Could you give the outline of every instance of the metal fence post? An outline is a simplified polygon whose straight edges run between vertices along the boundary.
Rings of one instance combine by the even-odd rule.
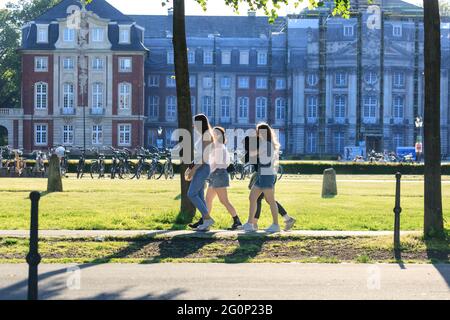
[[[38,266],[41,260],[41,257],[38,251],[38,208],[40,197],[40,193],[36,191],[32,191],[29,196],[31,201],[31,216],[30,233],[29,252],[26,258],[26,260],[29,266],[28,285],[28,300],[38,300]]]
[[[398,172],[395,177],[396,177],[396,187],[395,202],[395,206],[393,210],[395,214],[394,231],[394,249],[398,250],[400,247],[400,214],[402,211],[402,209],[400,205],[400,190],[401,192],[400,183],[402,174]]]

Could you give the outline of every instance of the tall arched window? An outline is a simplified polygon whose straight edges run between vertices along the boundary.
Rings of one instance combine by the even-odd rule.
[[[92,108],[103,108],[103,84],[97,82],[92,85]]]
[[[71,83],[64,83],[63,86],[63,106],[65,109],[70,108],[74,108],[74,85]]]
[[[393,114],[394,118],[401,119],[404,117],[404,100],[402,96],[395,96],[393,100]]]
[[[286,104],[286,100],[283,98],[278,98],[275,100],[276,110],[276,119],[277,121],[281,121],[285,120],[285,114]]]
[[[346,100],[344,96],[340,95],[336,96],[335,96],[334,102],[335,108],[335,118],[340,119],[341,119],[345,118],[346,110]]]
[[[207,117],[211,117],[213,114],[212,99],[213,98],[209,96],[206,96],[202,97],[202,113],[204,113]]]
[[[157,119],[159,114],[159,107],[160,101],[159,96],[150,96],[150,99],[148,117],[151,119]]]
[[[249,98],[247,97],[239,97],[238,101],[239,109],[239,118],[244,120],[247,119],[248,119],[249,109]]]
[[[365,121],[371,121],[375,120],[376,116],[377,102],[377,98],[374,96],[367,96],[365,97],[364,98],[364,103],[363,114]]]
[[[177,98],[174,96],[168,96],[166,99],[166,120],[169,121],[174,121],[176,120],[177,112]]]
[[[267,113],[267,99],[264,97],[260,97],[256,98],[256,118],[262,120],[266,119]]]
[[[48,87],[47,83],[41,82],[35,84],[35,108],[38,109],[45,109],[47,108],[48,100]]]
[[[309,96],[308,95],[306,101],[307,107],[307,118],[310,120],[314,120],[317,118],[318,112],[318,97],[313,95]]]
[[[221,100],[220,106],[221,104],[221,118],[224,119],[228,120],[230,117],[231,111],[230,113],[231,103],[231,98],[227,96],[222,96],[220,102]]]
[[[129,83],[120,83],[119,86],[119,108],[122,109],[130,109],[131,107],[131,84]]]

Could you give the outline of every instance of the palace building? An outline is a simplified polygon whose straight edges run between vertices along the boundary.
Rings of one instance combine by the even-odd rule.
[[[401,146],[413,146],[422,136],[421,128],[415,127],[415,119],[423,116],[424,87],[423,64],[423,13],[421,8],[400,0],[375,0],[370,6],[366,0],[354,0],[352,4],[352,13],[349,19],[331,16],[331,6],[281,17],[271,25],[266,18],[249,11],[248,16],[187,16],[186,20],[192,108],[193,112],[203,112],[209,116],[213,124],[229,128],[246,129],[266,120],[278,130],[281,143],[286,154],[305,156],[343,155],[345,146],[359,146],[368,150],[393,150]],[[63,1],[23,27],[22,52],[22,109],[0,109],[0,125],[7,129],[9,144],[29,150],[57,145],[133,147],[155,145],[162,140],[165,146],[172,146],[171,134],[177,127],[177,103],[174,70],[172,11],[165,15],[123,15],[104,0],[95,0],[85,8],[76,0]],[[441,76],[442,154],[450,155],[449,123],[450,83],[450,21],[442,20],[442,61]]]

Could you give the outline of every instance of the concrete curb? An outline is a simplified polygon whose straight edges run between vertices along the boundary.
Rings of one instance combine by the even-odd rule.
[[[215,239],[232,239],[240,237],[251,238],[259,238],[263,237],[278,238],[289,238],[316,237],[320,238],[333,237],[337,238],[342,237],[370,237],[393,236],[393,231],[332,231],[310,230],[298,230],[271,234],[261,231],[250,233],[239,231],[214,230],[207,232],[201,232],[182,230],[170,231],[172,230],[39,230],[39,238],[108,238],[106,237],[119,238],[148,237],[158,239],[186,238]],[[0,230],[0,237],[29,238],[29,230]],[[403,231],[400,235],[421,235],[421,231]]]

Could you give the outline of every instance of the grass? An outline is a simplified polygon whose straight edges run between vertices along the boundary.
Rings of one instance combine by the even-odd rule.
[[[179,204],[179,180],[117,180],[92,180],[88,178],[77,180],[72,176],[63,180],[64,192],[44,195],[40,202],[40,218],[39,225],[41,229],[157,229],[182,229],[187,228],[177,220]],[[392,176],[338,176],[338,196],[330,199],[321,199],[321,176],[285,176],[277,185],[277,198],[286,208],[290,215],[297,219],[296,229],[330,230],[392,230],[395,183]],[[0,178],[0,229],[29,229],[30,202],[28,198],[29,192],[33,190],[44,191],[47,183],[46,179],[30,178]],[[414,176],[404,176],[402,186],[402,208],[401,225],[403,230],[421,230],[423,225],[423,181]],[[233,181],[229,191],[231,200],[243,220],[247,218],[248,206],[248,196],[247,181]],[[215,228],[226,229],[231,223],[231,218],[220,203],[216,200],[213,215],[216,220]],[[443,191],[443,201],[444,215],[447,219],[446,228],[449,229],[450,181],[444,176]],[[260,227],[267,227],[271,222],[268,206],[264,203]]]
[[[390,263],[408,262],[425,263],[449,263],[448,255],[450,251],[448,240],[440,240],[424,241],[421,237],[409,235],[401,237],[402,245],[400,258],[395,258],[392,242],[392,237],[338,237],[322,238],[300,237],[291,238],[279,237],[253,238],[237,237],[233,239],[195,239],[189,238],[157,239],[149,237],[127,238],[109,238],[104,240],[92,239],[41,239],[39,249],[44,263],[150,263],[181,262],[204,263],[208,262],[223,263],[267,262],[334,263],[346,262],[363,263],[385,262]],[[23,263],[28,249],[28,239],[5,238],[0,240],[0,263]]]

